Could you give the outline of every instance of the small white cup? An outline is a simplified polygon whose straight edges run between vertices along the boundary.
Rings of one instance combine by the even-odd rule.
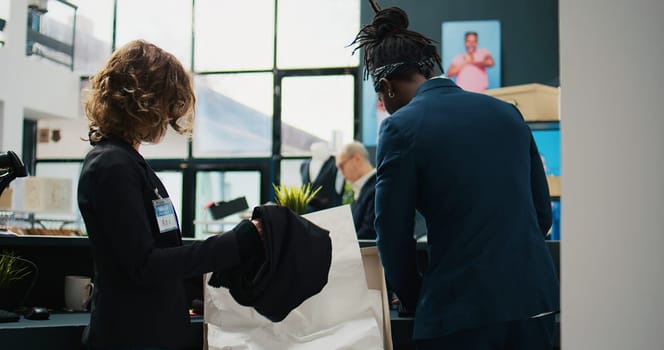
[[[91,298],[94,285],[91,281],[91,277],[69,275],[65,276],[64,287],[65,305],[67,309],[74,311],[86,311],[89,302]]]

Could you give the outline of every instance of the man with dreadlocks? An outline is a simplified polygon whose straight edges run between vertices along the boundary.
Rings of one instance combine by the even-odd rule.
[[[554,265],[544,239],[551,224],[550,200],[545,175],[538,151],[528,127],[515,107],[488,96],[465,91],[448,79],[434,75],[434,67],[442,69],[439,55],[431,40],[416,32],[408,30],[408,18],[403,10],[393,7],[381,10],[373,4],[377,13],[371,24],[364,25],[353,42],[357,49],[363,49],[365,69],[372,76],[376,93],[391,115],[381,124],[377,154],[376,219],[377,242],[387,279],[405,307],[416,311],[413,335],[418,349],[551,349],[555,314],[559,309],[559,288]],[[412,232],[414,213],[417,208],[427,221],[429,262],[423,276],[418,273],[416,261],[416,245]]]

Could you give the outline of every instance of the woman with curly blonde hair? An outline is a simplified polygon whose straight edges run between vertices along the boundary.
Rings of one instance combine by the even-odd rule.
[[[169,125],[179,133],[184,134],[191,132],[195,97],[190,77],[175,57],[152,44],[141,41],[134,41],[117,50],[102,69],[91,80],[92,86],[85,108],[91,132],[90,139],[94,144],[103,139],[105,135],[112,135],[120,138],[135,146],[143,142],[157,143],[162,139]]]
[[[114,52],[102,69],[91,80],[91,90],[85,106],[90,129],[89,140],[94,147],[85,158],[78,186],[78,201],[91,243],[95,269],[95,286],[92,299],[91,318],[84,340],[91,349],[168,349],[180,347],[189,323],[188,305],[182,281],[209,272],[239,269],[243,271],[263,259],[259,222],[245,220],[228,233],[183,247],[177,218],[165,187],[138,151],[141,143],[159,143],[169,127],[180,133],[190,133],[192,124],[195,96],[190,76],[174,56],[146,41],[132,41]]]

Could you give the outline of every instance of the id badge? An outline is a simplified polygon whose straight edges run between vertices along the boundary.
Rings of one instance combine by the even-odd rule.
[[[172,204],[169,198],[159,198],[152,201],[160,233],[164,233],[178,229],[177,221],[174,209]]]

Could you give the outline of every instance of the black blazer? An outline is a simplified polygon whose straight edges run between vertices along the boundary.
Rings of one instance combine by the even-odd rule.
[[[388,280],[406,307],[416,307],[414,339],[436,338],[461,330],[502,322],[527,319],[540,313],[559,310],[559,288],[553,261],[543,239],[551,224],[551,206],[546,178],[538,151],[529,128],[515,107],[486,95],[465,92],[448,79],[436,78],[425,82],[418,88],[414,98],[382,123],[377,150],[376,219],[377,243]],[[416,208],[425,217],[428,231],[429,265],[421,278],[417,272],[416,245],[413,235],[413,219]]]
[[[109,139],[96,144],[85,158],[78,186],[78,201],[91,243],[95,271],[90,323],[85,341],[93,347],[122,346],[150,346],[172,348],[179,347],[189,323],[189,302],[185,297],[183,279],[202,275],[208,272],[238,267],[251,248],[242,242],[245,237],[258,234],[250,223],[238,226],[237,230],[183,247],[179,229],[163,233],[159,232],[152,200],[156,199],[155,188],[163,198],[169,197],[164,186],[139,153],[123,141]]]
[[[341,205],[343,193],[337,192],[336,183],[338,169],[336,167],[334,156],[330,156],[323,164],[318,174],[314,180],[310,178],[309,172],[311,160],[309,158],[303,162],[300,167],[301,176],[303,184],[312,183],[312,191],[320,186],[321,186],[321,190],[316,194],[307,207],[307,212],[312,212]]]
[[[375,215],[375,192],[376,176],[374,173],[361,188],[358,198],[352,203],[351,208],[357,236],[360,239],[376,239],[376,232],[374,227]]]
[[[258,312],[273,322],[280,322],[294,309],[307,299],[320,292],[327,283],[332,256],[331,240],[328,231],[317,226],[283,206],[268,205],[255,208],[252,218],[263,220],[265,258],[262,263],[249,267],[243,271],[236,270],[213,273],[208,283],[212,286],[229,288],[231,295],[241,305],[253,307]]]

